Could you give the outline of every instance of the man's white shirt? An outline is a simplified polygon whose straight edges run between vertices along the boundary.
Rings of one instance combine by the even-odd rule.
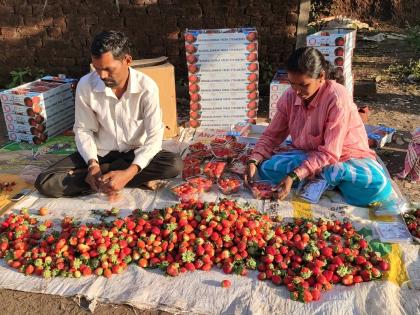
[[[110,88],[105,85],[96,72],[92,72],[81,78],[77,86],[75,101],[75,118],[74,131],[77,148],[86,163],[91,159],[97,160],[99,156],[104,156],[111,151],[125,152],[134,149],[135,157],[133,163],[144,169],[162,148],[162,144],[164,129],[159,101],[159,91],[155,82],[149,77],[129,67],[129,81],[125,92],[119,100]]]

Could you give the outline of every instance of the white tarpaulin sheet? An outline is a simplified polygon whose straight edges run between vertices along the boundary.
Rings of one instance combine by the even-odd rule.
[[[409,278],[416,285],[415,279],[420,279],[419,245],[392,245],[391,270],[388,280],[360,284],[350,287],[338,285],[332,290],[323,294],[320,302],[304,304],[290,300],[288,290],[283,286],[277,287],[268,282],[257,281],[255,271],[246,277],[225,274],[217,269],[207,272],[198,271],[191,273],[186,273],[174,278],[164,276],[160,270],[146,270],[132,265],[122,274],[109,279],[94,276],[78,279],[56,278],[48,280],[37,277],[27,277],[10,268],[1,259],[0,270],[0,288],[67,296],[82,295],[92,302],[92,309],[97,301],[115,303],[126,303],[142,309],[159,309],[175,312],[184,312],[202,314],[334,314],[384,314],[385,309],[387,314],[419,314],[420,304],[419,287],[409,289]],[[372,225],[368,209],[349,206],[339,202],[341,197],[332,192],[326,195],[317,206],[295,200],[281,202],[275,207],[270,207],[269,202],[254,200],[244,191],[242,196],[263,211],[275,211],[284,217],[299,216],[321,216],[333,218],[351,217],[360,227]],[[65,215],[72,215],[83,221],[93,221],[90,209],[108,209],[112,206],[95,195],[74,199],[63,198],[57,199],[41,198],[36,194],[19,204],[35,210],[43,206],[49,207],[49,214],[46,218],[59,222]],[[140,208],[149,210],[169,205],[177,201],[166,188],[156,192],[146,191],[138,189],[124,189],[124,201],[112,205],[120,208],[122,216],[129,214],[131,209]],[[223,279],[230,279],[233,286],[227,289],[221,288],[220,284]],[[218,199],[216,190],[205,197],[208,201]]]
[[[143,269],[131,264],[123,274],[108,278],[92,276],[86,278],[74,279],[63,278],[45,279],[38,277],[27,277],[6,265],[4,260],[0,260],[0,288],[65,296],[84,296],[91,302],[90,307],[92,311],[97,302],[124,303],[143,309],[159,309],[176,313],[213,314],[374,314],[420,314],[420,269],[419,246],[409,244],[395,245],[388,245],[387,257],[390,261],[391,269],[384,281],[374,281],[349,287],[338,285],[332,290],[323,294],[320,301],[308,304],[292,301],[285,286],[276,287],[268,281],[263,282],[256,279],[257,272],[252,272],[246,277],[223,274],[222,270],[214,269],[209,272],[198,271],[191,273],[186,273],[174,278],[164,276],[162,271]],[[134,189],[125,189],[123,201],[111,205],[95,195],[75,199],[63,198],[56,199],[42,198],[36,193],[20,203],[18,207],[28,207],[33,211],[45,205],[50,210],[46,219],[52,219],[58,227],[60,221],[65,215],[71,215],[82,221],[93,221],[94,217],[89,209],[108,209],[114,206],[121,209],[121,216],[128,215],[133,209],[140,208],[146,210],[164,207],[177,202],[167,188],[156,192]],[[357,227],[372,227],[374,220],[394,220],[391,218],[377,218],[368,209],[355,207],[344,204],[340,196],[333,192],[327,192],[318,205],[314,205],[294,199],[275,203],[254,200],[248,191],[242,191],[233,198],[249,202],[254,205],[261,211],[266,211],[286,217],[305,217],[350,218]],[[221,196],[215,188],[205,196],[205,201],[215,201]],[[233,285],[227,289],[220,287],[223,279],[230,279]],[[174,145],[176,151],[183,148],[179,143]]]

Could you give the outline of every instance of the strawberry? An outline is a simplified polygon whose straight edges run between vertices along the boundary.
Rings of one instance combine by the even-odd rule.
[[[323,285],[327,283],[329,281],[325,275],[319,275],[319,277],[318,275],[316,279],[317,281],[317,282]],[[331,276],[332,278],[332,275]]]
[[[186,267],[187,271],[193,272],[191,271],[195,271],[195,269],[196,269],[194,264],[192,262],[188,262],[185,264],[185,269]]]
[[[312,288],[310,292],[311,292],[312,297],[313,301],[319,301],[321,296],[321,292],[320,290],[316,288]]]
[[[307,290],[304,290],[302,296],[302,300],[304,303],[308,303],[312,301],[313,301],[313,297],[311,291]]]
[[[221,283],[222,288],[229,288],[231,285],[231,281],[229,280],[223,280]]]
[[[359,283],[363,282],[363,280],[362,276],[358,275],[354,275],[356,276],[353,276],[353,282],[355,283]]]
[[[303,268],[302,267],[300,271],[300,275],[303,279],[307,279],[312,275],[312,271],[308,268],[304,267]]]
[[[271,278],[272,283],[276,285],[281,285],[282,283],[282,279],[280,275],[273,275]]]
[[[371,280],[372,278],[371,272],[368,270],[362,270],[361,269],[360,274],[363,280],[364,281],[366,282]]]
[[[321,249],[321,254],[326,257],[328,258],[332,257],[333,253],[333,249],[329,247],[325,247]]]
[[[388,271],[389,269],[389,263],[384,260],[383,260],[378,264],[378,268],[382,271]]]
[[[379,279],[382,275],[381,271],[376,268],[372,267],[370,271],[371,271],[372,278]]]
[[[353,275],[345,275],[342,279],[342,284],[346,285],[347,286],[352,285],[353,283]]]
[[[356,264],[359,265],[364,265],[366,262],[367,261],[365,257],[361,256],[357,256],[355,259]]]

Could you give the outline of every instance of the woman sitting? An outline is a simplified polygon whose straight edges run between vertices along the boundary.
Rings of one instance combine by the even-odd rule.
[[[345,87],[335,81],[340,79],[332,67],[318,50],[310,47],[296,49],[287,62],[288,79],[291,86],[278,101],[276,114],[257,144],[248,162],[246,180],[251,182],[257,171],[261,179],[268,180],[278,185],[279,199],[284,199],[289,193],[293,184],[320,174],[330,185],[338,187],[346,201],[351,205],[364,206],[387,199],[392,191],[391,183],[383,168],[376,160],[374,152],[369,149],[367,135],[356,106]],[[275,153],[289,134],[293,144],[284,152]]]

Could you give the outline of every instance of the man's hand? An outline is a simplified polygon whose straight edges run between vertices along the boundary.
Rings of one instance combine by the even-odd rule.
[[[139,166],[133,164],[125,170],[119,170],[111,171],[107,173],[100,178],[101,184],[101,188],[105,193],[109,193],[122,190],[134,177],[140,170]]]
[[[278,199],[280,200],[284,200],[289,194],[291,190],[291,188],[293,184],[293,180],[290,176],[286,176],[274,189],[276,191],[278,191]]]
[[[254,163],[247,163],[247,166],[246,171],[244,175],[244,180],[247,185],[251,183],[253,180],[257,172],[257,165]]]
[[[99,164],[95,164],[90,166],[89,165],[88,174],[85,179],[85,183],[86,181],[94,191],[99,191],[100,178],[102,175],[101,170]]]

